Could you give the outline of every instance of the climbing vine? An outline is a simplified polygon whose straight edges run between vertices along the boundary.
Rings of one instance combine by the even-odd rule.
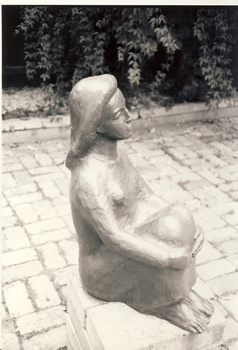
[[[175,101],[194,101],[214,98],[218,100],[234,95],[237,83],[234,77],[238,77],[236,65],[238,58],[234,49],[237,44],[237,27],[238,11],[233,8],[227,8],[159,7],[127,7],[33,6],[22,6],[22,22],[16,30],[25,37],[25,51],[26,71],[29,82],[39,76],[43,83],[52,86],[56,92],[69,91],[78,80],[87,76],[105,73],[116,74],[120,85],[127,84],[135,94],[138,87],[144,88],[155,96],[159,94],[170,94]]]

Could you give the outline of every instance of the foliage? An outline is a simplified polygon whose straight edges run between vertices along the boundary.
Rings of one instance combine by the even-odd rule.
[[[70,90],[77,81],[87,76],[108,73],[114,74],[117,78],[121,89],[127,91],[132,105],[141,99],[141,92],[147,92],[155,102],[165,104],[169,101],[162,96],[170,94],[170,102],[199,101],[208,98],[220,99],[231,96],[234,92],[235,84],[233,77],[237,75],[234,62],[237,58],[233,51],[237,34],[237,11],[231,8],[160,7],[97,7],[63,6],[22,6],[22,21],[16,32],[23,34],[25,39],[25,55],[27,76],[30,81],[38,75],[46,85],[51,84],[52,96],[61,94]]]
[[[233,83],[232,63],[231,56],[233,48],[237,40],[237,34],[238,12],[234,12],[228,9],[210,9],[204,10],[200,9],[197,14],[197,21],[194,27],[194,35],[197,37],[201,44],[199,50],[199,61],[202,73],[208,85],[209,89],[207,92],[208,97],[219,101],[220,99],[235,95],[235,91]]]

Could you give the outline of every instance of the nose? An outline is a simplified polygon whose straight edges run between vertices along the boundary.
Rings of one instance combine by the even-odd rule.
[[[129,123],[132,121],[132,117],[131,117],[130,113],[127,108],[125,110],[127,114],[127,118],[126,122]]]

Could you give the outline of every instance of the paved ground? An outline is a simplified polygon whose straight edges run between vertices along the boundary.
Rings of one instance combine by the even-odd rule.
[[[2,263],[3,301],[2,305],[3,325],[3,350],[57,350],[66,346],[65,320],[66,305],[65,300],[66,278],[68,272],[77,265],[77,244],[71,219],[68,196],[69,172],[63,164],[68,148],[68,141],[56,140],[44,143],[3,146],[2,175],[3,198],[2,202],[3,248]],[[199,280],[206,288],[207,296],[213,300],[228,320],[223,341],[224,349],[234,350],[238,348],[238,204],[238,118],[231,118],[214,124],[200,123],[163,127],[152,130],[121,144],[121,147],[127,151],[131,160],[154,191],[168,202],[179,201],[185,202],[193,212],[197,221],[204,229],[206,241],[197,259]]]

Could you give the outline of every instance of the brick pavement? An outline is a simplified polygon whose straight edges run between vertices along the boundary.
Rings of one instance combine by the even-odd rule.
[[[69,178],[70,174],[63,164],[69,145],[69,140],[55,140],[50,142],[6,145],[2,147],[2,224],[3,228],[2,281],[3,285],[2,310],[3,323],[2,350],[51,350],[66,349],[65,315],[66,309],[65,295],[67,274],[77,265],[77,244],[70,213],[68,194]],[[238,239],[238,122],[238,118],[230,118],[212,123],[197,123],[158,127],[150,131],[135,135],[132,139],[121,143],[120,147],[127,152],[131,160],[153,190],[166,202],[183,201],[193,212],[196,220],[203,228],[206,240],[202,250],[197,257],[198,283],[208,297],[212,299],[227,319],[222,348],[232,350],[238,347]]]

